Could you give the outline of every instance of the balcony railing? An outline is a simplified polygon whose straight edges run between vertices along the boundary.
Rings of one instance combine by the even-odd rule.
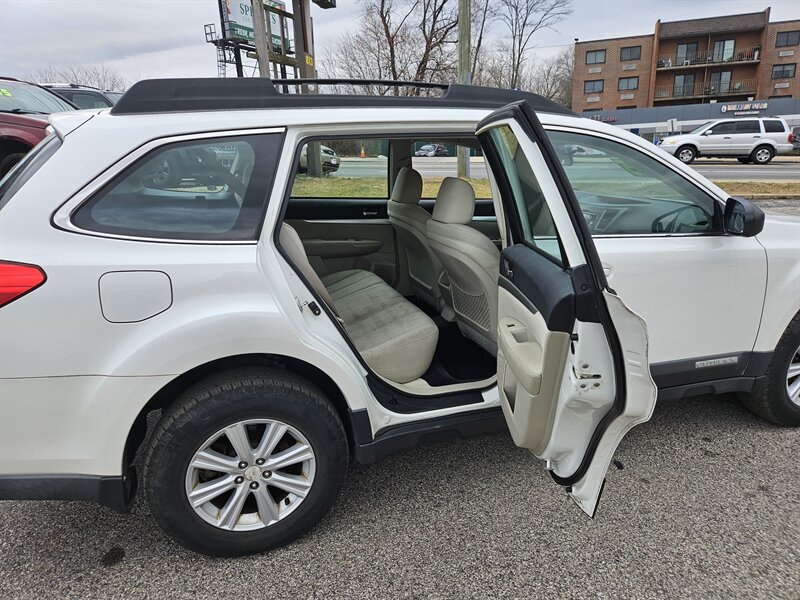
[[[748,95],[755,93],[756,87],[756,80],[751,79],[749,80],[739,80],[727,82],[723,81],[718,81],[696,82],[692,84],[661,86],[657,87],[655,91],[655,99],[660,100],[678,98],[710,98],[723,96]]]
[[[657,61],[657,69],[673,69],[678,68],[701,67],[709,65],[749,62],[756,62],[760,60],[761,50],[759,45],[751,48],[735,48],[733,52],[729,51],[714,50],[707,52],[698,52],[686,54],[681,54],[659,55]]]

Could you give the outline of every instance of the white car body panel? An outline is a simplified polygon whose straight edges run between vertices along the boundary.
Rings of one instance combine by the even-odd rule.
[[[54,473],[121,474],[124,444],[135,417],[162,386],[191,369],[229,355],[276,353],[314,365],[332,378],[352,410],[366,409],[373,434],[386,426],[500,405],[496,388],[483,391],[483,404],[412,414],[394,413],[378,403],[365,381],[365,369],[332,322],[297,306],[314,298],[276,251],[272,240],[298,144],[306,136],[352,135],[353,131],[468,133],[491,111],[481,109],[365,108],[328,110],[255,110],[196,113],[113,116],[106,110],[53,115],[51,122],[65,143],[0,212],[0,259],[41,265],[49,278],[39,290],[0,309],[0,473]],[[63,231],[52,226],[51,218],[60,206],[138,147],[156,139],[213,131],[236,131],[285,126],[286,138],[259,241],[233,244],[143,242]],[[626,238],[596,239],[600,255],[614,266],[610,282],[650,324],[653,362],[747,350],[771,351],[789,320],[800,308],[798,248],[799,221],[770,219],[758,240],[768,254],[769,274],[766,285],[766,304],[757,339],[751,327],[740,327],[744,313],[760,316],[758,296],[764,297],[763,280],[746,276],[753,265],[742,267],[742,252],[751,251],[753,239],[727,237],[685,240],[679,237],[633,240],[652,254],[653,265],[669,260],[656,255],[671,248],[708,253],[715,272],[709,273],[700,262],[686,276],[688,282],[724,280],[726,271],[736,265],[742,298],[734,305],[712,290],[701,306],[715,310],[713,334],[685,337],[664,334],[675,330],[674,313],[653,308],[647,300],[652,291],[634,254],[625,251]],[[101,309],[97,283],[105,272],[127,270],[163,271],[171,278],[173,302],[168,309],[139,323],[109,323]],[[542,125],[589,131],[622,140],[660,159],[723,202],[728,195],[703,177],[633,133],[586,119],[541,113]],[[679,312],[698,299],[675,294],[673,310]],[[47,444],[32,448],[31,430],[46,436]],[[209,289],[209,269],[221,274]],[[701,320],[693,316],[685,326],[698,328]],[[677,286],[681,273],[670,274]]]

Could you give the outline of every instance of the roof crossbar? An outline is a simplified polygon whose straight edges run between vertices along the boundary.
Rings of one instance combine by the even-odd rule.
[[[272,80],[265,78],[189,78],[185,79],[154,79],[141,81],[133,85],[111,109],[113,115],[122,115],[228,110],[311,108],[342,108],[383,107],[408,108],[418,107],[441,108],[478,108],[495,109],[519,100],[527,100],[535,111],[569,115],[575,115],[570,110],[542,96],[521,91],[455,84],[348,79]],[[310,94],[282,93],[276,88],[276,84],[281,86],[322,85],[337,85],[411,87],[442,90],[442,94],[435,96],[422,95]]]

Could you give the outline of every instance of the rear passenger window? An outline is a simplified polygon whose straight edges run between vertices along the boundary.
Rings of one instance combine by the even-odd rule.
[[[241,241],[257,238],[279,155],[282,137],[279,133],[198,140],[170,144],[152,151],[123,172],[87,202],[81,206],[73,217],[73,223],[82,229],[104,233],[147,238]]]
[[[388,173],[389,139],[336,139],[310,142],[303,145],[298,159],[297,172],[291,192],[291,198],[333,199],[338,198],[371,199],[387,199],[389,194]],[[319,157],[318,164],[314,164],[313,158],[315,151]]]
[[[782,122],[778,120],[764,120],[763,122],[766,133],[782,133],[786,131]]]
[[[759,121],[755,120],[746,120],[742,121],[737,121],[736,124],[735,133],[739,134],[756,133],[760,133],[761,131]]]

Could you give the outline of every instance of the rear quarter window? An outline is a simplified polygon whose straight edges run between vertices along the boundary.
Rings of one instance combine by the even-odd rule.
[[[248,241],[256,239],[262,223],[268,195],[271,189],[282,143],[282,134],[276,133],[185,141],[162,146],[150,152],[130,166],[81,206],[72,217],[73,225],[85,230],[129,237],[209,241]]]
[[[763,121],[766,134],[767,133],[784,133],[786,130],[782,121],[776,120],[765,120]]]

